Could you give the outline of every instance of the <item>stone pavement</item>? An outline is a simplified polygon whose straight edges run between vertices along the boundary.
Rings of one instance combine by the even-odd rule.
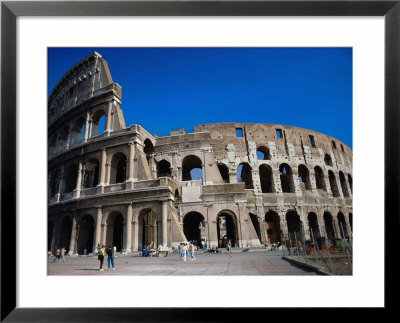
[[[48,269],[48,275],[128,275],[145,276],[149,275],[158,276],[214,276],[245,275],[249,276],[270,275],[320,275],[316,271],[287,261],[282,258],[282,251],[268,251],[260,248],[244,252],[240,249],[234,249],[230,255],[224,250],[219,254],[211,254],[198,251],[195,254],[196,259],[192,262],[188,256],[186,262],[180,260],[179,256],[176,252],[165,257],[142,257],[137,254],[131,255],[119,255],[115,260],[115,264],[116,270],[109,272],[107,268],[107,256],[105,258],[103,267],[104,271],[99,271],[99,262],[96,256],[78,256],[66,257],[66,263],[53,263],[53,258],[49,258]]]

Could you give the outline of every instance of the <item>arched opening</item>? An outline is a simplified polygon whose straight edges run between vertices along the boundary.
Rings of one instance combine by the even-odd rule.
[[[251,171],[252,170],[249,164],[247,163],[241,163],[237,168],[237,181],[240,182],[244,182],[245,184],[245,189],[253,189],[253,183]]]
[[[85,129],[85,119],[82,117],[75,120],[71,129],[71,135],[70,144],[73,145],[78,144],[84,141]]]
[[[311,190],[311,183],[309,173],[309,171],[307,167],[303,165],[300,165],[298,168],[298,176],[300,184],[302,191],[307,190]]]
[[[53,196],[59,192],[59,187],[61,178],[61,174],[59,170],[55,171],[51,177],[50,188],[50,196]]]
[[[189,155],[184,158],[182,162],[182,179],[183,181],[187,181],[201,179],[203,178],[202,167],[202,163],[199,157],[193,155]]]
[[[170,177],[171,175],[171,166],[169,162],[165,160],[162,160],[157,163],[157,176],[160,177]]]
[[[49,156],[50,157],[56,154],[57,152],[57,138],[54,134],[50,139],[49,142],[49,148],[48,152]]]
[[[260,225],[257,216],[255,214],[249,213],[250,218],[254,227],[256,233],[259,241],[261,244],[261,236]]]
[[[273,179],[272,168],[268,165],[263,164],[259,166],[259,172],[261,187],[262,193],[271,193],[275,192],[273,181]]]
[[[197,245],[200,246],[201,244],[201,238],[205,236],[205,232],[202,232],[202,228],[205,228],[204,218],[200,213],[196,212],[189,212],[184,216],[183,223],[183,227],[185,236],[188,241],[197,241]]]
[[[53,234],[54,226],[52,221],[49,221],[48,224],[48,249],[46,250],[51,251],[53,250],[51,250],[52,244]]]
[[[273,211],[268,211],[265,216],[265,229],[267,234],[268,244],[272,244],[277,242],[281,240],[280,217],[279,219],[279,214]]]
[[[178,189],[176,189],[174,195],[174,204],[176,208],[177,208],[180,203],[181,203],[181,199]]]
[[[102,110],[97,110],[92,117],[91,128],[91,132],[90,136],[92,137],[103,134],[105,129],[105,118],[106,120],[105,112]]]
[[[352,177],[349,173],[348,175],[348,180],[351,192],[352,193],[353,193],[352,186]]]
[[[92,252],[93,245],[94,231],[94,227],[95,225],[93,217],[87,214],[82,217],[79,228],[77,233],[78,235],[77,249],[78,254],[82,255],[85,254],[85,248],[86,250],[86,254],[88,254]]]
[[[69,129],[68,125],[67,127],[66,125],[61,131],[59,134],[58,145],[61,149],[67,149],[68,147]]]
[[[308,214],[308,221],[309,225],[310,235],[311,239],[313,237],[316,242],[321,236],[319,228],[318,219],[318,218],[316,214],[312,212]]]
[[[154,153],[154,148],[153,144],[150,139],[146,139],[144,142],[144,152],[146,155],[147,162],[149,166],[150,167],[151,167],[153,155]]]
[[[72,192],[76,188],[78,171],[76,164],[70,164],[66,169],[65,180],[64,193]]]
[[[69,250],[70,242],[72,230],[72,221],[70,217],[66,216],[62,219],[60,226],[60,231],[59,236],[58,243],[56,247],[60,248],[64,247],[67,253]]]
[[[325,165],[329,166],[333,166],[332,159],[330,155],[329,154],[325,154],[324,160],[325,164]]]
[[[225,184],[226,183],[230,183],[229,176],[229,170],[227,166],[224,164],[220,163],[217,165],[221,176]]]
[[[281,182],[282,192],[287,193],[293,193],[295,192],[293,179],[292,172],[292,171],[289,165],[285,164],[281,164],[279,168],[280,172],[280,178]]]
[[[348,233],[346,221],[344,216],[342,212],[339,212],[337,216],[340,232],[342,239],[346,238],[348,235]]]
[[[218,247],[225,247],[227,242],[231,239],[232,247],[238,247],[238,238],[237,231],[236,218],[234,214],[226,211],[221,211],[217,217],[217,229]]]
[[[352,213],[349,213],[349,222],[351,230],[352,231],[353,231],[352,220]]]
[[[345,177],[343,173],[343,172],[340,171],[339,173],[339,177],[340,181],[343,194],[344,197],[349,197],[349,194],[346,181]]]
[[[121,213],[117,212],[112,212],[108,215],[106,225],[107,223],[106,245],[107,247],[110,246],[114,247],[115,245],[117,251],[121,251],[123,247],[123,237],[124,219]]]
[[[100,164],[98,160],[96,159],[91,159],[86,163],[85,167],[84,176],[84,180],[83,184],[84,188],[88,188],[95,187],[99,184],[99,178]]]
[[[111,167],[110,184],[121,183],[125,182],[126,180],[126,172],[127,160],[126,156],[122,153],[117,153],[113,155],[111,162]]]
[[[149,246],[154,248],[158,246],[159,237],[158,222],[158,218],[157,213],[150,209],[144,209],[140,211],[138,219],[139,225],[139,235],[138,239],[139,245],[139,250],[141,250],[144,245]]]
[[[258,146],[256,153],[258,161],[259,160],[268,160],[270,159],[270,155],[269,150],[268,148],[264,146],[260,146],[259,148]]]
[[[332,171],[330,171],[328,172],[330,185],[332,193],[334,197],[339,197],[340,195],[337,184],[335,175],[334,174]]]
[[[289,236],[290,240],[294,241],[298,241],[302,242],[303,240],[303,232],[300,217],[296,211],[292,210],[289,210],[286,215],[286,219],[287,223]]]
[[[323,215],[326,233],[331,244],[333,244],[336,236],[334,227],[332,215],[330,213],[326,212],[324,212],[324,215]]]
[[[317,189],[320,189],[326,191],[326,185],[323,171],[322,170],[319,166],[317,166],[314,168],[316,184]]]

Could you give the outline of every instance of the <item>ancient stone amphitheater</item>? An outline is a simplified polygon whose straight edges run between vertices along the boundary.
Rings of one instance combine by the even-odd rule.
[[[169,136],[159,137],[149,133],[139,125],[126,126],[121,108],[121,87],[113,81],[106,61],[97,53],[93,53],[76,64],[61,78],[50,94],[48,107],[48,251],[64,246],[70,254],[91,253],[98,243],[115,246],[119,251],[132,252],[140,250],[143,244],[176,248],[178,243],[189,240],[206,241],[208,245],[223,247],[229,238],[235,247],[258,246],[288,239],[304,241],[325,238],[333,242],[352,233],[352,150],[335,138],[306,129],[296,127],[272,124],[222,123],[196,125],[193,133],[185,133],[183,129],[171,132]]]

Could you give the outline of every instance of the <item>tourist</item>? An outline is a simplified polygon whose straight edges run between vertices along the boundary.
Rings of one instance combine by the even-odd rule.
[[[105,251],[105,245],[101,245],[103,246],[99,249],[98,254],[98,259],[100,262],[100,269],[98,270],[103,271],[104,271],[103,266]]]
[[[201,243],[202,244],[202,248],[205,253],[206,250],[206,243],[203,239]]]
[[[181,243],[178,245],[178,249],[180,260],[183,258],[183,250],[182,252],[183,248],[183,243]]]
[[[229,254],[231,253],[231,240],[228,240],[227,244],[226,245],[226,249]]]
[[[106,252],[108,257],[107,261],[108,263],[108,271],[110,271],[110,262],[112,266],[112,270],[115,270],[114,264],[115,252],[115,251],[111,246],[110,244]]]
[[[190,243],[189,248],[191,259],[191,261],[194,261],[195,259],[194,252],[195,254],[195,245],[192,243]]]
[[[59,263],[61,252],[60,248],[57,248],[54,260],[53,262],[56,262],[56,259]]]
[[[184,243],[182,249],[183,257],[183,261],[186,261],[187,252],[187,248],[186,243]]]
[[[143,245],[142,250],[142,255],[143,257],[147,257],[149,255],[149,251],[147,249],[146,245]]]
[[[62,262],[65,263],[65,251],[66,253],[65,247],[63,247],[61,248],[60,257]]]

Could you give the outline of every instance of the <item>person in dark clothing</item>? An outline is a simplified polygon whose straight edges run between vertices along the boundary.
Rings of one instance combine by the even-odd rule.
[[[104,260],[105,250],[105,246],[103,245],[98,252],[98,259],[100,262],[100,271],[104,271],[104,269],[102,268]]]
[[[110,244],[108,248],[106,251],[108,257],[107,262],[108,260],[108,271],[110,271],[110,262],[112,266],[112,270],[115,270],[114,263],[114,256],[115,258],[114,250],[111,246]]]

